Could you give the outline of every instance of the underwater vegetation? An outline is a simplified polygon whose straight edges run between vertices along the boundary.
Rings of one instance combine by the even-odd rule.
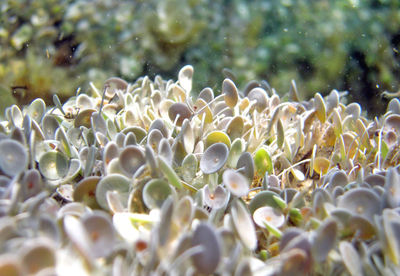
[[[251,80],[268,80],[273,87],[281,87],[284,92],[288,91],[290,81],[296,78],[298,87],[310,97],[317,91],[326,96],[333,88],[350,91],[349,97],[363,106],[371,116],[383,113],[388,100],[383,105],[378,95],[385,90],[395,92],[399,90],[400,2],[396,0],[364,1],[268,1],[176,0],[122,1],[116,2],[108,0],[91,1],[85,0],[46,0],[42,1],[6,0],[0,4],[1,17],[0,32],[0,79],[2,96],[16,93],[16,99],[8,97],[8,105],[14,103],[27,104],[37,97],[44,98],[47,104],[51,103],[52,94],[57,93],[64,100],[79,87],[86,91],[89,81],[100,87],[108,76],[118,76],[131,81],[145,74],[153,79],[157,73],[171,79],[184,64],[192,64],[197,70],[194,92],[198,93],[202,87],[197,87],[197,83],[211,86],[221,82],[226,77],[233,79],[238,87],[242,87]]]
[[[245,89],[239,89],[231,79],[225,78],[216,92],[208,86],[193,96],[194,67],[187,65],[180,70],[176,81],[144,76],[132,83],[116,77],[108,78],[100,88],[91,83],[88,93],[81,92],[62,103],[57,95],[53,97],[54,105],[49,107],[40,97],[20,109],[16,104],[6,108],[5,119],[0,125],[0,275],[55,275],[215,275],[398,275],[400,271],[400,146],[400,102],[396,97],[390,101],[385,114],[372,120],[364,117],[359,103],[346,103],[347,94],[333,90],[324,98],[318,92],[308,101],[299,101],[299,93],[293,80],[289,92],[283,98],[266,82],[249,82]]]

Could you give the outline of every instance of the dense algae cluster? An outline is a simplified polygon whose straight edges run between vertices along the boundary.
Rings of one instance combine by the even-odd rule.
[[[50,275],[218,275],[398,275],[400,271],[400,184],[399,169],[400,101],[394,98],[389,104],[385,114],[371,121],[363,117],[358,103],[345,104],[346,94],[333,90],[325,99],[318,93],[308,101],[301,101],[294,81],[285,101],[265,82],[251,82],[241,91],[230,78],[223,81],[220,96],[215,96],[212,88],[204,88],[197,97],[192,95],[193,66],[186,66],[180,70],[177,81],[143,77],[131,84],[119,78],[109,78],[100,89],[92,84],[90,94],[80,93],[62,104],[55,95],[53,107],[49,107],[39,98],[21,109],[14,105],[5,110],[6,121],[1,122],[0,154],[0,275],[21,275],[25,274]]]
[[[311,94],[318,90],[324,95],[334,88],[349,91],[353,101],[357,101],[372,114],[384,112],[382,106],[365,101],[366,97],[377,99],[378,92],[399,90],[400,58],[400,2],[396,0],[341,1],[270,1],[258,0],[254,1],[192,0],[188,1],[126,0],[116,2],[109,0],[46,0],[40,1],[18,0],[5,0],[0,3],[1,16],[0,21],[0,92],[3,98],[15,92],[19,104],[27,104],[38,96],[50,103],[52,94],[56,93],[66,99],[78,87],[85,89],[91,80],[99,87],[110,76],[118,76],[131,81],[145,74],[154,79],[154,72],[171,79],[184,64],[191,64],[196,68],[198,84],[211,86],[221,82],[224,78],[222,70],[229,67],[236,76],[235,84],[240,87],[252,79],[267,79],[272,85],[286,92],[292,79],[296,79],[299,87]],[[16,99],[9,97],[9,106]],[[23,87],[14,90],[9,87]]]

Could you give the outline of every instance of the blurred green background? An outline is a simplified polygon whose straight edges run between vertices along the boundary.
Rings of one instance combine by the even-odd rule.
[[[371,116],[384,112],[387,101],[379,95],[386,90],[393,92],[399,91],[400,73],[400,0],[364,1],[297,1],[285,0],[281,1],[197,0],[134,1],[90,0],[3,0],[0,4],[0,81],[1,109],[12,103],[26,104],[36,97],[42,97],[50,103],[52,94],[56,93],[63,99],[74,94],[78,87],[86,91],[90,81],[101,87],[104,80],[112,76],[118,76],[131,81],[144,74],[153,78],[158,73],[164,78],[176,78],[179,68],[189,63],[195,67],[194,86],[195,93],[205,86],[212,86],[218,93],[224,76],[221,70],[228,67],[235,75],[235,81],[239,88],[243,88],[249,80],[266,80],[283,96],[289,89],[290,80],[294,79],[304,100],[317,92],[327,94],[333,89],[349,91],[350,101],[358,101]]]

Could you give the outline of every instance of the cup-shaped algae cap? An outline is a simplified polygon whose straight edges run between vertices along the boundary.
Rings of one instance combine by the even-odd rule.
[[[371,221],[373,221],[375,215],[380,214],[381,210],[381,201],[379,197],[376,193],[369,189],[365,188],[356,188],[346,192],[346,193],[338,198],[337,207],[344,208],[355,214],[362,216],[366,218]]]
[[[363,271],[361,258],[352,244],[346,241],[341,241],[339,244],[339,251],[345,266],[350,274],[350,275],[359,276],[363,275]]]
[[[243,203],[239,201],[235,201],[232,205],[231,210],[231,221],[234,231],[240,239],[245,247],[251,250],[255,249],[257,245],[257,240],[254,223],[248,209]]]
[[[27,114],[26,114],[23,119],[22,127],[23,129],[24,130],[17,128],[12,131],[18,130],[17,129],[24,134],[24,139],[23,137],[24,141],[26,137],[26,140],[29,139],[30,135],[32,132],[32,121],[31,117]],[[1,133],[1,129],[0,131]]]
[[[194,232],[192,239],[192,246],[196,246],[200,245],[203,249],[202,251],[192,256],[192,261],[197,271],[203,274],[209,275],[215,272],[221,259],[221,244],[220,237],[215,229],[210,225],[206,223],[202,223],[197,226]]]
[[[169,131],[163,119],[157,118],[152,122],[148,131],[149,134],[151,131],[151,130],[155,129],[159,130],[162,134],[164,138],[168,138],[169,136]]]
[[[326,219],[320,226],[317,230],[315,235],[312,241],[312,251],[314,259],[319,262],[323,262],[326,258],[331,250],[334,246],[336,242],[336,238],[338,234],[338,229],[336,221],[333,219]]]
[[[326,98],[326,103],[327,113],[329,114],[334,108],[338,107],[339,103],[339,94],[337,90],[333,89],[330,93]]]
[[[63,222],[64,230],[69,242],[76,248],[82,258],[83,258],[84,262],[90,266],[93,264],[93,258],[90,246],[91,246],[90,238],[81,220],[73,215],[72,214],[68,214],[64,216]],[[65,205],[67,206],[71,204]]]
[[[23,271],[19,256],[13,254],[9,254],[5,253],[7,254],[2,254],[0,257],[0,275],[15,276],[19,276],[23,275]]]
[[[26,111],[27,114],[38,123],[40,123],[45,112],[46,107],[45,103],[42,98],[38,98],[33,101],[30,104],[27,108]]]
[[[143,201],[147,208],[151,209],[156,208],[161,208],[162,205],[165,200],[171,195],[172,191],[172,190],[169,184],[165,181],[161,179],[152,179],[146,183],[143,189],[142,193]]]
[[[198,99],[202,99],[207,103],[211,102],[214,98],[214,94],[213,90],[209,87],[207,87],[200,91],[200,92],[198,96]]]
[[[238,160],[243,152],[243,151],[245,148],[245,143],[244,139],[238,138],[234,140],[231,146],[227,162],[227,166],[231,168],[235,168],[237,164]]]
[[[264,206],[259,208],[254,211],[253,216],[254,221],[259,227],[263,228],[267,228],[265,224],[269,224],[276,228],[278,228],[282,226],[285,222],[285,217],[281,211],[279,209],[270,207],[271,206]]]
[[[242,152],[237,162],[236,168],[244,175],[251,181],[252,181],[254,176],[255,166],[254,161],[252,155],[248,152]]]
[[[12,106],[8,108],[8,113],[6,110],[6,115],[11,123],[15,128],[20,128],[22,127],[23,117],[22,111],[20,109],[17,105],[12,105]]]
[[[181,198],[180,198],[174,210],[174,217],[173,221],[179,225],[180,225],[181,229],[183,229],[187,227],[189,227],[194,215],[194,210],[195,208],[193,200],[189,195],[187,195]]]
[[[400,178],[399,174],[396,169],[392,168],[389,168],[386,174],[384,190],[385,190],[384,194],[385,204],[390,207],[393,208],[400,207]]]
[[[340,170],[335,172],[329,177],[328,186],[330,190],[333,190],[336,186],[342,187],[346,186],[348,183],[348,179],[347,174],[342,170]]]
[[[286,239],[284,243],[281,242],[280,246],[282,254],[289,252],[294,249],[300,249],[306,253],[308,261],[311,261],[311,254],[312,246],[307,235],[301,230],[300,229],[300,233],[292,232],[292,237],[288,237],[289,239],[284,238],[285,235],[282,235],[282,240]]]
[[[361,113],[361,106],[357,103],[351,103],[347,105],[345,109],[345,112],[354,119],[354,121],[358,119],[360,117]]]
[[[263,148],[258,149],[254,156],[254,163],[256,171],[259,175],[263,176],[267,171],[269,175],[270,174],[271,174],[273,170],[273,165],[272,160],[270,155],[266,149],[262,147]]]
[[[93,113],[97,111],[94,109],[89,108],[87,109],[81,110],[74,120],[74,127],[79,128],[77,127],[83,126],[87,128],[90,128],[91,126],[91,118]]]
[[[24,270],[27,274],[33,274],[37,273],[41,270],[50,267],[54,267],[56,264],[56,254],[54,245],[49,240],[45,239],[35,239],[31,240],[24,245],[22,249],[22,255],[21,257]]]
[[[123,206],[126,206],[128,201],[129,193],[130,182],[128,178],[122,175],[118,174],[111,174],[102,178],[97,184],[95,193],[98,204],[105,210],[110,210],[107,201],[107,197],[106,195],[108,191],[115,191],[119,197]]]
[[[216,119],[218,115],[221,116],[228,117],[232,117],[233,115],[233,109],[228,106],[225,102],[220,101],[216,103],[215,104],[212,110],[213,114],[213,115]]]
[[[201,171],[205,174],[210,174],[214,173],[218,171],[223,167],[227,160],[229,154],[229,150],[227,146],[223,143],[215,143],[206,149],[206,150],[203,154],[200,161],[200,167]]]
[[[378,186],[383,187],[385,184],[385,177],[381,175],[377,174],[370,174],[364,178],[364,182],[365,182],[371,186],[371,187]]]
[[[193,128],[190,121],[187,119],[185,119],[182,125],[181,132],[182,133],[180,133],[183,146],[187,154],[188,153],[189,154],[193,152],[196,140],[196,139]]]
[[[193,154],[189,154],[187,155],[186,155],[182,162],[182,176],[183,180],[189,182],[193,180],[196,176],[196,174],[198,170],[198,161],[195,155]]]
[[[392,209],[386,208],[383,212],[383,226],[384,227],[380,226],[380,234],[386,238],[384,243],[385,247],[383,250],[393,263],[398,266],[400,261],[400,233],[400,217],[399,212]]]
[[[128,86],[128,83],[124,80],[118,77],[112,77],[108,79],[107,79],[104,84],[104,87],[106,90],[105,96],[108,98],[112,98],[115,95],[116,91],[116,90],[120,90],[125,91]]]
[[[115,233],[112,222],[108,214],[102,211],[95,211],[90,213],[85,214],[82,218],[82,223],[89,237],[91,253],[93,257],[104,257],[108,255],[112,251],[115,244]]]
[[[400,102],[398,98],[392,98],[388,104],[387,109],[388,114],[390,112],[392,114],[396,114],[400,115]]]
[[[299,248],[294,248],[285,253],[278,275],[308,275],[308,272],[310,272],[311,266],[311,259],[309,255],[303,250]]]
[[[250,91],[254,89],[254,88],[261,87],[261,85],[258,81],[254,80],[252,80],[248,82],[243,90],[243,95],[246,96],[248,95]]]
[[[384,140],[387,144],[390,147],[396,143],[398,139],[398,136],[394,130],[389,130],[389,132],[388,130],[384,136]],[[369,140],[368,141],[369,143]]]
[[[35,169],[31,169],[31,170],[26,171],[22,180],[22,190],[24,199],[35,196],[37,194],[42,191],[43,187],[43,185],[41,177],[39,172]]]
[[[319,218],[324,218],[326,215],[326,210],[325,205],[326,203],[330,203],[332,202],[332,198],[328,191],[327,190],[318,188],[313,191],[311,200],[312,202],[312,208],[314,212],[314,215],[318,217]]]
[[[238,197],[246,196],[248,194],[249,190],[249,182],[247,178],[241,174],[232,169],[228,169],[224,171],[223,176],[223,183],[232,194]]]
[[[13,129],[12,129],[10,134],[10,138],[22,144],[22,145],[26,145],[26,137],[28,137],[29,136],[24,134],[26,133],[20,128],[15,128]],[[23,122],[26,123],[28,121],[30,121],[30,119],[25,120],[25,119],[24,120]],[[23,118],[30,118],[26,116]]]
[[[213,190],[215,191],[210,191],[208,184],[203,187],[203,201],[206,205],[212,209],[219,209],[225,206],[227,203],[229,199],[229,194],[226,190],[226,189],[219,185]]]
[[[158,149],[159,156],[162,156],[166,162],[170,165],[172,165],[173,158],[174,154],[172,150],[171,146],[167,138],[162,138],[159,144]]]
[[[226,105],[232,108],[237,104],[238,98],[238,91],[236,86],[233,81],[229,79],[225,79],[223,82],[222,89],[222,93],[224,96],[224,98]]]
[[[187,95],[185,89],[184,89],[179,85],[176,83],[168,87],[167,92],[168,90],[168,98],[171,98],[177,101],[184,102],[187,100]]]
[[[153,150],[157,152],[160,142],[164,137],[161,131],[157,129],[151,129],[153,130],[149,130],[147,141],[147,145],[149,145]]]
[[[304,198],[304,194],[300,193],[297,189],[293,188],[286,188],[280,192],[280,195],[281,197],[286,203],[288,206],[290,203],[290,207],[295,208],[300,208],[304,206],[305,204]]]
[[[373,238],[376,234],[377,232],[376,228],[373,223],[373,222],[362,216],[357,215],[353,215],[350,220],[349,227],[351,231],[358,239],[369,240]]]
[[[314,96],[314,110],[315,108],[317,118],[323,123],[325,122],[326,118],[326,105],[323,98],[322,97],[319,93],[316,93]]]
[[[202,122],[204,119],[204,123],[207,124],[211,123],[213,120],[213,114],[211,109],[207,102],[201,98],[198,98],[192,107],[195,112],[197,112],[198,117]]]
[[[107,124],[101,113],[96,111],[91,114],[91,124],[95,132],[99,132],[103,134],[103,135],[107,135]]]
[[[25,149],[21,144],[14,140],[10,139],[4,139],[0,141],[0,169],[7,175],[12,177],[17,175],[23,171],[24,171],[27,165],[28,161],[28,155]]]
[[[47,179],[52,180],[60,180],[64,178],[67,174],[69,170],[69,161],[67,157],[63,154],[61,152],[55,151],[50,151],[45,153],[41,156],[41,157],[39,161],[39,169],[40,171]]]
[[[150,171],[152,176],[155,177],[158,175],[158,164],[156,158],[155,152],[154,151],[150,146],[146,145],[145,148],[145,157],[147,165]]]
[[[133,146],[137,145],[137,142],[135,134],[133,132],[129,132],[125,137],[123,144],[125,148],[126,147],[133,145]]]
[[[251,200],[249,205],[249,209],[251,213],[254,213],[256,209],[257,209],[264,206],[269,206],[275,208],[279,208],[279,207],[278,203],[274,200],[274,196],[279,196],[278,194],[272,191],[261,191]]]
[[[93,98],[92,98],[86,94],[81,94],[76,97],[75,106],[76,108],[80,110],[81,109],[93,108]]]
[[[73,197],[74,201],[83,203],[89,207],[93,209],[95,209],[99,208],[99,206],[96,200],[95,194],[97,185],[100,180],[100,177],[96,176],[92,176],[84,178],[76,184],[73,193]]]
[[[128,133],[133,133],[135,136],[137,143],[141,143],[143,139],[147,136],[147,134],[146,130],[141,127],[137,126],[130,126],[132,127],[127,127],[124,129],[122,131],[123,134],[128,135]]]
[[[322,156],[317,156],[319,157],[315,157],[313,164],[313,170],[317,172],[316,173],[323,175],[327,173],[329,169],[330,165],[330,161],[326,158]]]
[[[125,209],[121,200],[118,193],[115,191],[108,191],[107,190],[106,195],[107,204],[111,212],[114,214],[116,213],[125,211]],[[129,202],[129,199],[128,200]]]
[[[231,141],[229,137],[225,132],[216,130],[217,131],[213,131],[208,134],[205,140],[206,146],[207,147],[211,146],[212,144],[219,143],[223,143],[228,147],[232,146],[231,145]]]
[[[106,168],[108,165],[113,159],[118,157],[119,155],[119,149],[117,144],[113,141],[109,142],[103,149],[103,164]]]
[[[225,66],[222,70],[222,75],[226,78],[228,78],[234,81],[237,80],[237,77],[235,73],[230,69],[226,67]]]
[[[255,107],[258,112],[262,112],[267,106],[268,105],[267,98],[267,93],[264,89],[260,87],[256,87],[251,90],[247,96],[251,101],[255,101]]]
[[[76,158],[72,158],[69,163],[69,167],[66,177],[65,175],[65,180],[69,180],[70,181],[76,177],[80,172],[82,168],[82,164],[80,160]]]
[[[282,235],[279,243],[279,247],[280,251],[283,251],[289,244],[292,240],[298,236],[299,236],[304,232],[302,229],[294,227],[290,227],[286,229],[285,230]]]
[[[59,143],[58,149],[65,154],[70,157],[71,157],[72,153],[71,144],[68,137],[66,133],[62,127],[60,127],[56,130],[55,134],[55,138]]]
[[[188,119],[190,118],[192,114],[189,108],[186,104],[178,102],[176,102],[171,105],[168,110],[168,115],[172,122],[175,122],[176,120],[176,125],[179,126],[181,126],[184,120],[184,119]]]
[[[226,128],[226,132],[229,136],[231,140],[232,141],[236,139],[237,138],[241,138],[243,133],[244,123],[243,117],[241,116],[236,116],[231,119],[230,120]]]
[[[158,230],[158,238],[159,244],[160,246],[164,246],[172,237],[174,233],[172,233],[174,229],[172,228],[173,224],[173,214],[175,206],[175,202],[173,198],[172,197],[168,197],[163,203],[161,208],[159,225]]]
[[[192,80],[194,71],[193,66],[189,65],[186,65],[179,71],[178,76],[178,80],[180,85],[185,89],[186,93],[188,93],[191,91],[192,87]]]
[[[125,148],[120,154],[119,160],[122,168],[127,174],[132,175],[142,166],[145,164],[145,156],[143,152],[140,147],[131,145]]]

